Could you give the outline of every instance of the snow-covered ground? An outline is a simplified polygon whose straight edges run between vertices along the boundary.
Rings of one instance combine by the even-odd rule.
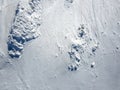
[[[120,90],[120,55],[120,0],[23,0],[11,0],[13,1],[5,0],[1,0],[0,3],[0,90]],[[22,44],[22,51],[19,52],[20,57],[10,57],[11,53],[8,51],[12,50],[14,56],[16,52],[16,47],[12,47],[12,49],[8,49],[8,42],[18,42],[12,45],[18,45],[17,48],[20,48],[19,45]],[[24,6],[24,10],[16,15],[17,5],[19,4]],[[33,8],[32,7],[33,12],[29,15],[31,8],[29,8],[30,2],[35,2]],[[25,43],[19,42],[18,37],[25,38]],[[26,17],[28,21],[24,23],[19,19],[21,15],[23,22]],[[33,38],[34,34],[38,34],[39,31],[39,35],[37,38]],[[13,28],[13,26],[19,24],[19,28]],[[34,27],[28,22],[35,23]],[[28,38],[22,36],[24,33]],[[37,1],[41,1],[39,5]],[[21,29],[21,27],[25,28],[26,29]],[[17,39],[13,37],[14,35]],[[26,28],[26,24],[28,27]],[[40,8],[39,10],[38,5]],[[23,9],[17,9],[22,10]],[[27,39],[30,38],[30,40]]]

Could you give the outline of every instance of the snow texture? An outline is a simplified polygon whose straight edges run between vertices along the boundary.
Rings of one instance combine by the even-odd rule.
[[[120,90],[120,36],[120,0],[0,0],[0,90]]]
[[[23,50],[24,44],[29,41],[35,39],[39,36],[39,32],[37,30],[38,28],[41,24],[41,14],[42,10],[40,2],[40,0],[32,0],[32,1],[28,3],[27,7],[25,7],[23,3],[20,2],[17,6],[17,8],[15,12],[15,17],[11,27],[11,29],[9,37],[7,44],[8,44],[8,52],[11,58],[18,58],[20,57]]]
[[[99,43],[95,39],[91,37],[90,32],[90,31],[87,27],[87,25],[81,24],[79,28],[77,30],[77,36],[75,37],[77,37],[75,41],[74,39],[74,43],[71,45],[71,49],[70,52],[67,53],[69,54],[71,61],[72,59],[72,64],[68,66],[68,70],[72,71],[76,71],[78,68],[81,62],[81,61],[85,61],[84,58],[84,57],[86,54],[88,58],[89,55],[92,56],[95,54],[96,49],[98,49],[98,47]]]

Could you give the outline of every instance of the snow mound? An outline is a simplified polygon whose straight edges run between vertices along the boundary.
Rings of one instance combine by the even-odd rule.
[[[41,15],[42,11],[41,4],[40,0],[32,0],[32,1],[26,4],[21,2],[17,5],[17,8],[15,13],[15,17],[12,24],[8,40],[7,45],[8,43],[8,53],[11,58],[19,58],[21,56],[23,49],[25,43],[31,40],[35,39],[39,36],[39,32],[38,29],[41,24]]]
[[[86,62],[85,63],[87,62],[83,59],[87,59],[85,58],[89,59],[89,57],[95,55],[96,50],[98,49],[99,43],[95,41],[98,41],[93,37],[91,37],[89,29],[88,30],[87,25],[83,24],[82,23],[78,29],[77,28],[77,33],[76,37],[77,37],[75,41],[74,39],[73,45],[72,43],[71,48],[69,52],[68,52],[71,62],[70,66],[69,64],[68,66],[68,70],[73,71],[79,70],[78,69],[79,67],[82,62]]]

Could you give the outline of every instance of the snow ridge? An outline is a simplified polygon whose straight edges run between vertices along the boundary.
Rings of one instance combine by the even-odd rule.
[[[30,41],[37,38],[39,35],[38,27],[41,25],[41,17],[42,9],[40,0],[33,0],[28,3],[27,4],[20,2],[19,3],[17,6],[16,12],[15,13],[15,17],[12,24],[9,36],[8,37],[8,43],[7,41],[8,49],[8,53],[11,58],[19,58],[21,55],[23,51],[23,48],[26,42]]]

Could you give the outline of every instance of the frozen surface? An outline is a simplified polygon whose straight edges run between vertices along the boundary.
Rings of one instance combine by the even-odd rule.
[[[0,90],[120,90],[120,36],[120,0],[23,0],[0,0]]]

